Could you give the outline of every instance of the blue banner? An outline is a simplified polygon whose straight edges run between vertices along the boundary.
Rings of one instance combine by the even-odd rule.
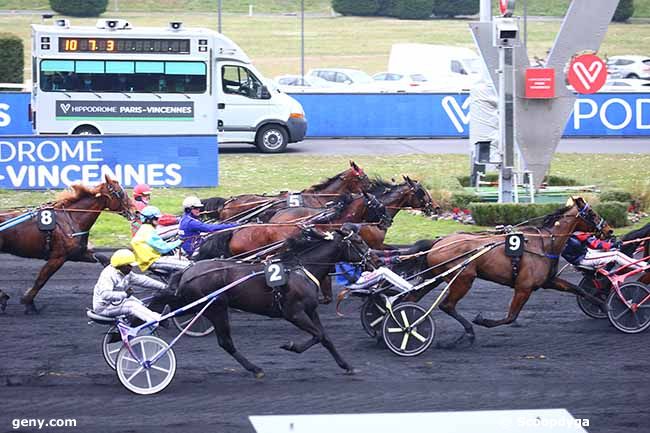
[[[130,188],[142,182],[154,187],[212,187],[218,185],[218,153],[217,138],[212,136],[37,136],[0,136],[0,189],[59,189],[78,182],[89,184],[101,182],[105,174]]]
[[[29,120],[29,112],[30,94],[17,92],[16,93],[8,92],[0,92],[0,135],[18,135],[33,134],[32,124]]]
[[[632,94],[598,94],[581,96],[575,101],[573,113],[570,117],[564,132],[565,136],[650,136],[650,93]]]

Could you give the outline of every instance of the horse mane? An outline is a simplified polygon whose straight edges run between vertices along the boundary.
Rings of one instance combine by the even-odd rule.
[[[312,186],[304,191],[312,191],[317,192],[322,190],[328,187],[329,186],[339,178],[345,171],[343,172],[335,175],[331,177],[326,179],[320,183]]]
[[[330,242],[332,241],[318,238],[310,237],[309,233],[301,232],[301,233],[293,237],[287,239],[286,243],[287,247],[287,250],[280,253],[276,257],[283,261],[289,262],[297,256],[309,249],[313,248],[323,242]]]
[[[393,183],[382,178],[378,176],[372,179],[370,190],[368,192],[374,195],[383,194],[388,190],[392,189],[396,185]]]
[[[572,208],[572,206],[566,206],[558,209],[554,212],[545,216],[541,224],[541,227],[548,228],[554,225],[568,210]]]
[[[70,188],[63,191],[57,194],[55,198],[54,207],[64,207],[76,202],[83,198],[88,197],[93,197],[100,192],[101,184],[94,187],[90,187],[85,185],[79,184],[75,184],[70,186]]]

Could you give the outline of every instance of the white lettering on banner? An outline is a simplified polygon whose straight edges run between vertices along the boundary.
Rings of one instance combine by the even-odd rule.
[[[444,110],[453,124],[458,133],[464,133],[465,125],[469,125],[469,111],[470,97],[466,98],[461,106],[453,96],[446,96],[442,99],[441,103]]]
[[[650,99],[644,98],[640,98],[636,100],[636,128],[641,130],[646,129],[650,129],[650,112],[647,116],[644,116],[644,104],[650,104]],[[643,121],[644,118],[649,121],[649,123],[644,124]]]
[[[598,107],[595,101],[590,99],[576,99],[574,106],[574,129],[579,130],[582,119],[587,119],[595,117],[598,111]],[[591,109],[589,113],[583,114],[581,109],[582,105],[588,105]]]
[[[43,139],[43,141],[20,140],[16,141],[0,140],[0,179],[6,179],[14,188],[27,188],[42,187],[61,188],[77,182],[92,184],[99,183],[106,174],[124,184],[131,185],[145,183],[156,186],[179,186],[182,182],[181,165],[177,163],[126,164],[106,164],[102,155],[103,140],[99,139],[88,140],[80,139],[75,142],[60,140]]]
[[[622,129],[629,125],[632,119],[632,109],[628,103],[624,100],[619,98],[613,98],[608,100],[601,106],[600,111],[600,118],[603,125],[609,129],[617,130]],[[610,122],[606,116],[607,110],[612,104],[620,104],[625,111],[625,117],[623,121],[617,125]]]
[[[10,110],[10,106],[8,104],[4,103],[0,103],[0,127],[4,127],[8,126],[11,122],[11,117],[9,113],[7,112]]]

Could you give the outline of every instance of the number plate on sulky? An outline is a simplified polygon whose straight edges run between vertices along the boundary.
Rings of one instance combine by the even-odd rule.
[[[271,263],[266,265],[265,270],[265,274],[266,282],[267,286],[271,287],[275,287],[282,286],[287,284],[287,274],[284,267],[282,263]]]
[[[37,217],[37,225],[40,231],[50,231],[55,229],[56,225],[56,215],[54,209],[43,209],[38,212]]]
[[[505,250],[506,256],[513,257],[521,257],[524,252],[524,235],[520,233],[518,234],[510,234],[506,236],[505,241]]]

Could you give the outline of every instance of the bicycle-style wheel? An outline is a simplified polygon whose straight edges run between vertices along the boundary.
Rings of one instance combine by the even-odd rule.
[[[616,291],[612,291],[609,296],[607,301],[608,311],[608,317],[613,326],[622,332],[631,334],[641,332],[650,327],[650,288],[642,283],[636,282],[629,282],[620,286],[621,299]],[[624,298],[630,306],[626,305]]]
[[[173,379],[176,369],[176,361],[174,353],[167,343],[158,337],[150,336],[141,336],[133,339],[130,344],[133,354],[129,351],[127,346],[122,347],[116,359],[116,368],[118,379],[127,389],[136,394],[147,395],[158,393],[167,387]],[[159,359],[152,363],[153,358],[162,353]]]
[[[214,327],[209,319],[202,315],[192,326],[185,334],[191,337],[203,337],[209,335],[214,331]],[[195,315],[188,315],[184,316],[178,316],[172,317],[172,321],[174,325],[180,332],[194,319]]]
[[[607,314],[604,305],[599,305],[580,295],[576,295],[577,304],[582,311],[589,317],[597,319],[607,319]],[[593,279],[588,277],[583,277],[578,286],[591,295],[592,295],[603,300],[604,304],[607,299],[608,289],[598,288],[594,285]]]
[[[417,356],[427,350],[431,345],[435,337],[435,324],[433,319],[430,315],[426,315],[426,310],[419,305],[411,302],[406,302],[400,304],[393,309],[393,315],[387,314],[382,325],[383,337],[385,343],[390,350],[397,355],[407,357]],[[426,318],[414,327],[411,325],[423,316]]]
[[[123,343],[121,339],[120,334],[116,326],[111,326],[104,336],[102,340],[102,354],[106,362],[111,369],[115,370],[116,366],[116,361],[118,354],[122,347]]]
[[[361,322],[364,330],[369,336],[374,338],[380,330],[386,314],[385,308],[380,304],[381,300],[375,298],[369,297],[364,303],[361,308],[360,313]]]

